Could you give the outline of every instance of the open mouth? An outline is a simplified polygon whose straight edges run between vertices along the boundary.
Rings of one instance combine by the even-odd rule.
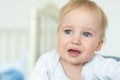
[[[69,55],[74,57],[79,55],[81,52],[81,51],[73,49],[69,49],[68,51]]]

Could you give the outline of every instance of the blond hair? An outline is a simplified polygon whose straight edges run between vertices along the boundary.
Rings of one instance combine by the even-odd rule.
[[[99,16],[101,20],[101,24],[102,30],[101,37],[103,40],[105,36],[105,32],[107,27],[108,22],[107,24],[107,18],[105,14],[101,8],[94,2],[90,0],[70,0],[67,4],[63,6],[63,7],[60,11],[60,18],[61,18],[66,14],[72,10],[76,8],[83,7],[92,12],[93,12],[98,15],[98,18]]]

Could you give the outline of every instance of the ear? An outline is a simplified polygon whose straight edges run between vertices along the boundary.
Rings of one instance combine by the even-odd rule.
[[[97,46],[96,51],[99,51],[101,48],[103,44],[103,39],[99,41]]]

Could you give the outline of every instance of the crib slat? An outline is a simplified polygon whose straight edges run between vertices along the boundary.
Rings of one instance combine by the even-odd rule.
[[[23,56],[25,54],[22,54],[23,50],[26,50],[24,49],[28,50],[28,42],[27,44],[28,40],[28,31],[26,30],[9,30],[5,29],[7,30],[0,30],[0,63],[3,62],[9,61],[13,62],[17,60],[20,60]],[[22,44],[23,42],[23,46]]]

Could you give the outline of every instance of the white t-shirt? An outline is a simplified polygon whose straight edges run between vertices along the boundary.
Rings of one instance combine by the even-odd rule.
[[[91,61],[87,63],[83,66],[81,74],[82,74],[82,79],[85,80],[120,80],[120,61],[117,61],[113,59],[107,59],[97,54],[95,54],[95,55]],[[40,57],[29,79],[30,80],[70,80],[65,74],[63,69],[59,61],[59,56],[57,50],[53,50],[53,51],[48,52],[40,56]]]

